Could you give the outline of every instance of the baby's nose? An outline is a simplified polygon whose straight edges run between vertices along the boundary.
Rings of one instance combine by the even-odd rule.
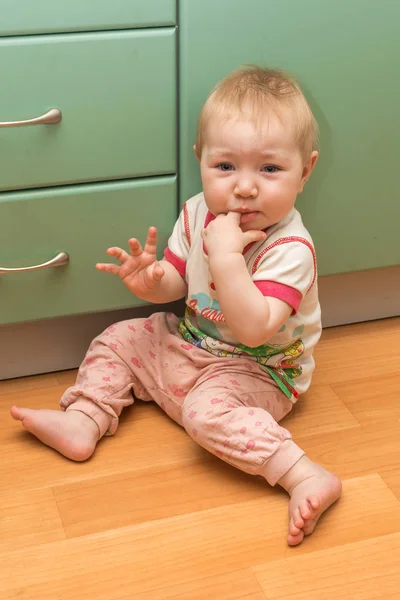
[[[253,197],[257,197],[257,188],[253,181],[249,178],[240,178],[236,183],[234,191],[235,195],[246,198]]]

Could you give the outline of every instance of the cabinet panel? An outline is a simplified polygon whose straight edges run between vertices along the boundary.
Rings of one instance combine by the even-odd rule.
[[[175,24],[175,0],[120,0],[110,1],[106,0],[69,0],[65,2],[54,2],[54,0],[17,0],[0,0],[1,19],[0,24],[0,35],[20,35],[59,32],[121,29],[139,27],[149,27]]]
[[[0,189],[20,189],[79,182],[173,173],[176,169],[176,99],[175,30],[167,28],[124,32],[50,35],[0,39],[0,78],[2,89],[0,96],[0,121],[17,121],[37,117],[51,108],[59,108],[62,113],[62,121],[55,125],[41,125],[6,128],[0,128]]]
[[[176,219],[176,177],[160,177],[124,182],[71,186],[26,192],[13,192],[0,194],[0,220],[1,228],[0,267],[13,268],[40,264],[52,258],[60,251],[66,251],[70,257],[69,265],[32,272],[0,274],[0,295],[1,301],[0,324],[128,307],[145,303],[129,293],[118,277],[99,272],[95,268],[95,262],[113,262],[105,251],[110,246],[128,247],[127,242],[130,237],[136,237],[144,243],[149,225],[158,227],[158,249],[160,259]]]
[[[240,0],[206,0],[195,2],[183,0],[180,4],[180,131],[181,171],[180,197],[182,202],[201,188],[198,167],[192,152],[198,112],[210,89],[221,77],[240,65],[253,62],[289,70],[299,79],[320,125],[321,133],[321,154],[316,170],[298,201],[298,206],[316,244],[320,273],[324,275],[399,264],[400,260],[399,232],[400,210],[398,187],[398,157],[400,153],[400,138],[398,132],[398,99],[400,95],[399,61],[400,51],[400,4],[391,0],[382,0],[378,5],[358,0],[326,0],[305,0],[300,3],[295,0],[248,0],[245,4]]]

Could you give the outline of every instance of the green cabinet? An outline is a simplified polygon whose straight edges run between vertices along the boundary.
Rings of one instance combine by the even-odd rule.
[[[389,0],[382,0],[377,4],[360,0],[304,0],[300,2],[293,0],[249,0],[244,3],[240,0],[181,0],[179,4],[180,66],[180,198],[182,203],[201,188],[198,168],[192,149],[198,112],[209,91],[218,80],[237,66],[248,63],[257,63],[289,70],[299,79],[319,123],[321,131],[321,154],[316,170],[298,201],[299,208],[316,244],[320,275],[400,264],[399,226],[400,218],[397,166],[400,149],[398,106],[400,94],[399,60],[400,54],[400,3]]]
[[[0,78],[3,90],[0,96],[0,122],[12,122],[38,117],[51,108],[58,108],[63,115],[59,124],[0,128],[0,190],[40,187],[51,185],[174,173],[176,172],[176,82],[175,31],[172,27],[146,30],[0,38]]]
[[[0,0],[0,35],[24,35],[42,33],[79,31],[125,29],[171,25],[175,24],[176,14],[175,0],[115,0],[111,2],[107,0],[70,0],[63,2],[54,2],[54,0]]]
[[[69,262],[64,266],[29,272],[0,274],[0,293],[1,301],[0,324],[128,307],[144,303],[126,289],[118,278],[95,270],[96,262],[114,262],[105,252],[111,245],[126,248],[129,237],[137,237],[143,244],[150,224],[158,228],[158,249],[160,258],[176,219],[176,177],[157,177],[120,182],[67,186],[34,191],[5,193],[0,195],[1,247],[1,267],[18,268],[44,263],[62,251],[69,253]]]
[[[156,225],[159,235],[159,252],[161,256],[177,216],[177,107],[175,0],[117,0],[113,3],[71,0],[63,4],[42,0],[38,2],[1,0],[0,42],[0,213],[0,325],[135,306],[145,303],[131,294],[117,278],[97,271],[94,263],[113,261],[105,252],[109,246],[126,247],[130,236],[144,241],[149,225]],[[37,124],[17,123],[41,117],[51,109],[58,109],[63,117],[55,124]],[[68,253],[68,262],[61,266],[45,265],[61,252]],[[23,272],[16,270],[33,266],[42,268]]]
[[[35,118],[52,108],[61,109],[62,119],[58,124],[0,128],[0,267],[15,268],[46,262],[62,249],[71,255],[67,266],[26,273],[0,274],[1,324],[131,306],[141,302],[126,291],[119,281],[96,271],[93,264],[106,259],[105,250],[109,245],[125,245],[131,235],[143,239],[150,224],[159,227],[161,252],[182,202],[201,189],[198,165],[193,154],[197,114],[213,84],[233,69],[249,62],[284,68],[298,77],[321,127],[321,156],[315,172],[297,203],[315,242],[321,275],[400,264],[398,225],[400,218],[396,167],[399,148],[397,107],[400,88],[398,73],[400,3],[382,0],[378,7],[363,1],[281,0],[278,4],[268,0],[178,0],[164,0],[70,1],[59,6],[47,0],[37,2],[1,0],[0,47],[0,123]]]

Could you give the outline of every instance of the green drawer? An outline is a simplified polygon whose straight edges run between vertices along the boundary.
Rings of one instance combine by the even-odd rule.
[[[119,29],[173,25],[176,19],[175,0],[115,0],[111,2],[104,0],[70,0],[63,2],[54,2],[54,0],[1,0],[1,12],[0,35],[18,35],[59,32]]]
[[[159,231],[158,248],[160,258],[177,216],[176,183],[175,177],[160,177],[156,178],[100,184],[90,184],[24,192],[5,193],[0,195],[0,218],[1,228],[0,267],[11,268],[41,264],[51,259],[60,251],[68,252],[70,259],[66,266],[30,272],[0,274],[1,324],[128,307],[145,303],[129,293],[117,277],[100,272],[95,269],[95,262],[113,262],[105,251],[110,246],[128,247],[127,242],[130,237],[136,237],[143,243],[150,225],[155,225]]]
[[[62,111],[62,120],[59,124],[0,128],[0,190],[31,188],[68,183],[168,174],[176,172],[176,102],[175,29],[158,29],[121,32],[34,36],[0,39],[0,122],[16,121],[38,117],[53,107]]]

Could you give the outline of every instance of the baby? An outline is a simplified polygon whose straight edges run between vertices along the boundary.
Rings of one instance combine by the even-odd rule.
[[[341,495],[341,482],[336,476],[310,460],[292,440],[290,432],[278,424],[310,384],[314,368],[313,351],[321,335],[316,259],[312,240],[294,206],[317,161],[317,125],[305,98],[294,79],[280,71],[253,66],[239,69],[221,81],[211,93],[201,111],[194,150],[200,165],[203,192],[186,201],[160,262],[156,257],[156,229],[150,226],[143,250],[137,239],[129,239],[130,252],[114,247],[106,251],[118,264],[96,264],[97,269],[119,276],[128,289],[141,299],[159,304],[186,297],[186,314],[180,319],[170,313],[154,313],[150,318],[127,320],[111,326],[93,341],[80,368],[75,385],[66,390],[61,400],[62,411],[35,410],[12,407],[10,414],[41,441],[72,460],[88,460],[102,436],[115,434],[121,410],[136,398],[155,401],[172,419],[179,423],[198,444],[230,464],[250,474],[262,475],[270,485],[280,484],[290,495],[288,545],[296,545],[312,532],[321,514]]]

